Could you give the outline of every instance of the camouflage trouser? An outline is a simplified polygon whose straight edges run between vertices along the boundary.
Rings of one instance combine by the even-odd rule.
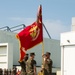
[[[21,72],[20,75],[27,75],[26,72]]]
[[[34,75],[34,72],[29,72],[31,73],[27,73],[27,75]]]
[[[46,69],[42,69],[38,74],[39,75],[49,75]]]

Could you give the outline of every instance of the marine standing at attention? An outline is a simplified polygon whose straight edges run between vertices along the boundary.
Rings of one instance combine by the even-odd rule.
[[[36,75],[36,61],[34,60],[35,54],[36,53],[30,53],[30,58],[27,60],[26,65],[26,71],[27,75]]]

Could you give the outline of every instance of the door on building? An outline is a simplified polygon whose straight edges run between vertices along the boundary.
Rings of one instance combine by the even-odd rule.
[[[75,45],[71,45],[69,46],[64,46],[64,75],[75,75]]]

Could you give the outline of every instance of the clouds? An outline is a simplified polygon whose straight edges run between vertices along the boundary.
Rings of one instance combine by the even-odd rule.
[[[64,25],[64,23],[62,21],[58,20],[44,20],[43,22],[50,35],[52,39],[60,39],[60,34],[64,32],[70,31],[70,25]],[[27,26],[33,23],[36,19],[34,18],[21,18],[17,17],[16,17],[9,18],[15,22],[18,22],[26,25]],[[49,38],[47,33],[44,28],[43,30],[44,34],[43,32],[44,37]]]
[[[64,32],[70,31],[70,25],[65,25],[59,20],[45,20],[44,23],[49,33],[53,39],[60,39],[60,34]],[[46,33],[45,36],[46,38]]]

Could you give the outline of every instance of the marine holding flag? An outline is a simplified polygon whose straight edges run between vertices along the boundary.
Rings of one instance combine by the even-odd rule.
[[[26,51],[31,48],[42,42],[43,42],[43,33],[42,20],[42,7],[40,4],[37,15],[37,20],[33,23],[25,28],[20,32],[17,34],[17,38],[19,39],[20,43],[20,53],[21,51],[20,56],[20,61],[22,61],[24,57],[24,54],[26,54]]]

